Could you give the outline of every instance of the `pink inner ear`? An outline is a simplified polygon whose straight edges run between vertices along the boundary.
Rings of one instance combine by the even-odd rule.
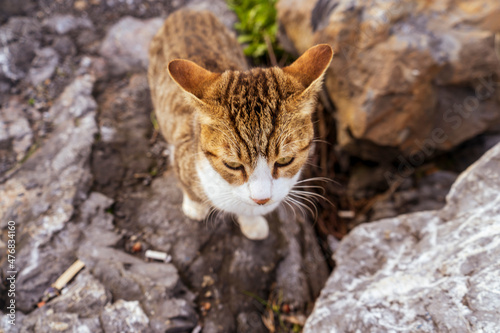
[[[177,59],[170,62],[168,66],[169,73],[176,83],[180,85],[183,89],[201,99],[205,88],[218,78],[220,74],[211,72],[199,66],[193,62],[186,60]]]
[[[329,65],[333,55],[333,50],[328,44],[320,44],[309,49],[290,66],[283,68],[284,72],[293,76],[301,82],[305,88],[307,87],[313,82],[320,77]]]

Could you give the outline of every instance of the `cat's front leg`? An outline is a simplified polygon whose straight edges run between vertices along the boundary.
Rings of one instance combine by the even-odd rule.
[[[205,205],[201,203],[194,201],[185,193],[184,192],[183,197],[182,209],[185,215],[191,219],[200,221],[204,219],[208,213],[209,209],[208,206]]]
[[[244,216],[240,215],[236,217],[240,227],[242,233],[248,238],[252,240],[261,240],[267,238],[269,234],[269,228],[267,220],[262,216]]]

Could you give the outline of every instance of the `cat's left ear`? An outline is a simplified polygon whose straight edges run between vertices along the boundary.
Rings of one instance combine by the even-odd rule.
[[[333,57],[333,50],[328,44],[320,44],[310,48],[292,64],[287,67],[283,68],[283,72],[297,79],[304,87],[304,92],[309,92],[316,93],[321,87],[322,78],[328,67]]]
[[[193,95],[199,100],[203,99],[203,94],[206,93],[207,88],[219,78],[222,74],[211,72],[192,62],[187,60],[176,59],[171,61],[168,65],[168,71],[173,80],[184,90]]]

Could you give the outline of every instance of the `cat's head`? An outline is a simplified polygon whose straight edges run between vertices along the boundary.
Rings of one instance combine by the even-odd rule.
[[[213,73],[187,60],[172,60],[168,67],[171,76],[183,90],[187,92],[191,103],[197,115],[197,130],[199,134],[199,154],[196,166],[202,187],[214,206],[222,210],[242,215],[263,215],[275,209],[287,195],[298,179],[302,168],[306,162],[312,145],[314,133],[311,117],[315,107],[316,96],[321,87],[323,74],[328,67],[333,55],[331,47],[327,45],[317,45],[307,51],[291,65],[281,69],[276,67],[264,69],[259,68],[246,71],[227,71],[223,73]]]

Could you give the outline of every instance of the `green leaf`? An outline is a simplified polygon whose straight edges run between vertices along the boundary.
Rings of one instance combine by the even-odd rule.
[[[238,42],[245,45],[244,54],[254,58],[257,62],[261,62],[262,58],[266,56],[268,52],[268,47],[264,36],[268,36],[274,50],[275,54],[282,54],[282,50],[277,43],[276,35],[278,31],[277,16],[277,12],[275,6],[277,0],[227,0],[229,8],[234,11],[238,18],[239,22],[234,25],[234,27],[238,33]]]

